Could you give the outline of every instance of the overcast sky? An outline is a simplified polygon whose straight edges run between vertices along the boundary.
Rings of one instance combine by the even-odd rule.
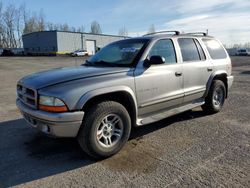
[[[97,20],[101,25],[103,33],[110,34],[118,34],[118,30],[122,27],[126,27],[130,36],[135,36],[145,34],[151,24],[155,25],[156,30],[170,30],[174,29],[187,32],[200,31],[204,31],[208,29],[210,34],[216,36],[225,44],[229,44],[250,42],[250,0],[210,0],[206,1],[202,0],[153,0],[106,0],[104,1],[90,0],[19,0],[3,0],[3,4],[13,3],[17,5],[24,3],[26,4],[26,8],[37,13],[42,9],[47,19],[45,20],[56,23],[67,23],[71,26],[77,27],[81,25],[85,26],[87,33],[89,30],[90,24],[93,20]]]

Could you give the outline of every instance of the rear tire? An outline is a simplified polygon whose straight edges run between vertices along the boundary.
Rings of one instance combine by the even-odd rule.
[[[80,129],[77,138],[80,145],[84,152],[85,152],[90,156],[96,159],[100,159],[108,157],[113,155],[120,151],[127,141],[130,135],[131,127],[131,122],[130,117],[125,107],[119,103],[112,101],[105,101],[97,104],[91,107],[87,112]]]
[[[201,106],[204,111],[208,113],[215,113],[219,112],[222,108],[225,100],[226,93],[226,89],[224,83],[220,80],[214,80],[211,86],[207,96],[205,99],[205,104]]]

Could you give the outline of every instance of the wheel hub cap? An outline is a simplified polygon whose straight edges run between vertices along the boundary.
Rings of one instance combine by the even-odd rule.
[[[118,115],[114,114],[110,114],[106,116],[102,119],[102,120],[98,127],[96,135],[97,140],[100,145],[107,148],[107,147],[111,147],[118,143],[120,140],[122,136],[123,132],[123,124],[121,119]]]
[[[219,89],[215,90],[213,98],[213,102],[216,107],[220,107],[218,106],[222,105],[223,101],[224,93],[223,95],[223,90],[221,88],[217,88]]]

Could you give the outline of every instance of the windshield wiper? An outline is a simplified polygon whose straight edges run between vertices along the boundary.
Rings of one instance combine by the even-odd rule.
[[[104,65],[109,64],[111,63],[101,60],[96,61],[92,62],[95,64],[106,64]]]
[[[88,60],[86,60],[84,61],[86,62],[81,65],[87,66],[91,66],[93,63]]]
[[[116,63],[112,63],[101,60],[91,62],[93,61],[90,61],[86,60],[86,63],[83,65],[88,66],[96,66],[94,65],[99,66],[97,65],[101,66],[102,65],[110,67],[119,67],[126,66],[121,64]]]
[[[111,66],[117,66],[117,64],[108,62],[101,60],[97,60],[99,61],[90,62],[92,66],[93,65],[98,65]]]

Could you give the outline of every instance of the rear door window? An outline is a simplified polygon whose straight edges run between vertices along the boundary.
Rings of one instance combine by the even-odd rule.
[[[190,38],[179,38],[178,41],[181,50],[182,56],[182,58],[184,62],[195,61],[200,61],[200,56],[196,45],[194,39]]]
[[[228,56],[227,55],[222,45],[217,41],[213,39],[202,39],[202,40],[207,48],[208,51],[212,59],[224,59]]]

